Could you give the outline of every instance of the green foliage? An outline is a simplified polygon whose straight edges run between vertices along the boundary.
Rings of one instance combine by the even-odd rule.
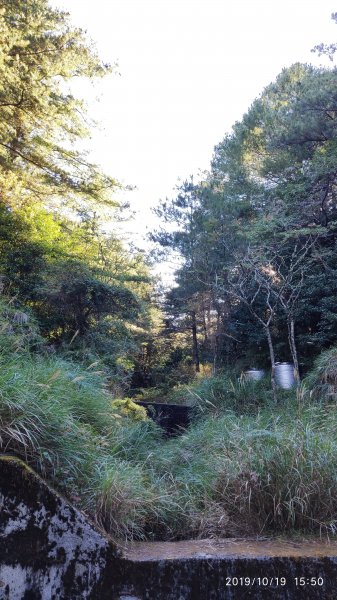
[[[73,261],[69,261],[62,263],[54,264],[45,275],[45,280],[38,290],[39,296],[43,298],[48,307],[49,327],[54,330],[65,326],[73,333],[78,330],[80,335],[84,335],[90,327],[90,322],[99,320],[110,314],[117,314],[123,319],[137,315],[137,301],[133,293],[124,286],[108,284],[102,281],[97,273],[96,278],[94,272],[85,264]]]
[[[112,179],[102,175],[95,166],[87,162],[84,155],[74,148],[75,141],[87,134],[83,113],[83,103],[73,96],[67,82],[76,77],[100,77],[109,71],[109,67],[101,62],[82,31],[71,26],[68,14],[51,8],[46,0],[12,0],[1,3],[0,22],[1,33],[0,56],[0,122],[0,181],[1,195],[5,202],[15,206],[35,199],[68,196],[68,198],[78,196],[80,201],[104,199],[103,189],[112,189],[116,184]]]
[[[0,5],[0,76],[0,267],[1,291],[24,304],[23,309],[32,312],[39,324],[42,336],[57,349],[78,361],[93,362],[100,358],[109,369],[111,387],[122,393],[129,384],[135,369],[143,369],[140,358],[143,346],[152,335],[156,318],[152,302],[153,284],[146,261],[140,253],[130,253],[113,233],[104,233],[106,221],[115,219],[116,205],[111,194],[118,184],[89,162],[77,143],[89,134],[84,103],[72,94],[72,79],[82,77],[93,79],[111,72],[111,68],[100,60],[85,33],[70,24],[69,14],[53,9],[46,0],[11,0]]]
[[[139,421],[143,421],[147,419],[146,409],[136,403],[130,398],[125,398],[121,400],[114,400],[112,403],[112,408],[114,409],[116,408],[120,410],[121,414],[127,416],[131,416],[134,420]]]
[[[2,251],[0,261],[3,290],[18,297],[33,311],[40,324],[42,334],[51,342],[70,351],[80,360],[84,358],[92,361],[97,357],[104,357],[105,363],[117,377],[124,378],[123,372],[127,372],[129,381],[141,347],[154,321],[149,294],[153,283],[147,274],[147,267],[143,260],[128,257],[118,241],[98,233],[86,239],[86,224],[72,223],[60,217],[54,217],[35,207],[31,212],[41,219],[41,225],[26,218],[26,211],[20,211],[15,214],[4,209],[0,217],[3,232]],[[99,260],[98,247],[104,252],[104,264]]]
[[[34,316],[30,310],[19,305],[13,300],[6,300],[0,297],[0,325],[1,347],[2,352],[6,356],[14,355],[20,351],[38,350],[42,348],[44,340],[41,336]]]
[[[146,470],[132,464],[128,461],[124,461],[112,456],[107,457],[105,461],[97,465],[96,476],[93,481],[94,497],[92,501],[98,523],[108,531],[112,532],[119,538],[143,539],[146,533],[156,530],[165,510],[165,499],[160,496],[161,491],[154,484],[150,482]]]
[[[113,404],[105,373],[94,363],[84,367],[53,355],[48,356],[48,347],[44,348],[36,325],[30,315],[2,301],[0,315],[0,451],[18,455],[77,503],[82,498],[82,506],[91,510],[93,515],[116,535],[141,535],[144,518],[140,506],[151,495],[146,485],[146,477],[142,470],[125,462],[120,456],[127,437],[130,455],[132,445],[136,449],[142,438],[137,423],[145,418],[143,409],[130,401],[121,401],[121,406],[127,405],[127,412]],[[147,440],[156,439],[156,427],[145,425]],[[38,343],[42,353],[32,353],[30,349],[34,349]],[[155,510],[147,507],[145,514],[155,514]],[[143,486],[136,500],[141,480]],[[158,497],[153,495],[153,505]],[[116,506],[119,502],[119,510],[116,514]],[[114,499],[109,505],[108,497]]]

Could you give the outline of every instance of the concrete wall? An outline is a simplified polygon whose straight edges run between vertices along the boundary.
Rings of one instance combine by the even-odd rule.
[[[83,515],[69,504],[20,460],[8,456],[0,456],[0,600],[54,600],[67,599],[72,600],[113,598],[113,576],[117,576],[119,552],[114,544],[88,522]]]

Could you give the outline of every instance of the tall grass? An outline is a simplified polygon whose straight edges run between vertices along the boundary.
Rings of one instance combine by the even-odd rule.
[[[299,409],[297,404],[288,405],[273,416],[269,409],[262,411],[254,417],[231,414],[208,418],[202,421],[181,438],[167,444],[165,453],[158,456],[155,465],[155,474],[166,473],[166,479],[171,481],[171,495],[184,509],[186,531],[172,523],[173,534],[179,536],[207,534],[220,535],[270,532],[279,533],[294,530],[309,532],[320,531],[335,532],[337,515],[337,448],[335,408],[311,406]]]
[[[182,437],[166,440],[151,420],[135,421],[114,410],[104,375],[96,364],[84,366],[47,353],[33,320],[12,305],[2,302],[0,306],[0,447],[2,452],[13,453],[23,458],[117,538],[157,539],[277,533],[296,531],[337,533],[337,415],[335,397],[316,392],[320,385],[325,385],[323,363],[317,365],[310,381],[298,393],[286,392],[275,407],[268,384],[236,381],[225,375],[198,381],[183,391],[200,407],[199,416]]]
[[[226,372],[213,376],[207,376],[203,378],[195,380],[192,384],[180,386],[170,393],[169,400],[184,404],[191,404],[197,407],[201,413],[216,413],[221,412],[227,409],[245,413],[254,413],[260,407],[268,404],[273,405],[274,401],[270,387],[270,383],[267,378],[261,380],[256,382],[243,377],[237,377]],[[282,398],[287,395],[280,389],[279,394]]]
[[[314,399],[337,400],[337,347],[335,346],[321,353],[316,360],[312,370],[307,376],[305,381],[307,386],[311,389],[312,396]]]

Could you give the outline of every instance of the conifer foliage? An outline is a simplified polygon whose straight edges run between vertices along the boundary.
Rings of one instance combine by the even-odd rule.
[[[113,187],[115,181],[102,175],[95,166],[88,163],[83,155],[74,148],[74,142],[87,134],[83,111],[83,103],[73,95],[68,85],[72,79],[82,77],[101,77],[109,71],[109,66],[102,63],[87,41],[83,32],[70,26],[68,14],[51,8],[46,0],[7,0],[0,3],[0,31],[1,35],[0,52],[0,157],[1,173],[0,184],[1,196],[5,201],[16,204],[19,196],[21,203],[38,198],[43,199],[67,195],[68,201],[72,194],[95,199],[102,198],[102,190]]]

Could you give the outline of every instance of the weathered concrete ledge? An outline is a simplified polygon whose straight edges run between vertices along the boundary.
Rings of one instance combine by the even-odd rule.
[[[96,528],[78,511],[67,502],[21,461],[12,457],[0,456],[0,600],[270,600],[337,600],[337,543],[318,540],[296,541],[238,539],[173,542],[134,543],[122,549],[123,554],[110,539]]]
[[[140,600],[276,600],[337,600],[337,543],[318,540],[296,542],[271,540],[228,539],[226,540],[199,540],[176,542],[134,543],[125,548],[122,592]]]
[[[113,598],[113,579],[115,575],[118,579],[119,552],[114,544],[86,520],[83,515],[68,503],[20,460],[7,456],[0,456],[0,600],[56,600],[67,599],[72,600]]]

